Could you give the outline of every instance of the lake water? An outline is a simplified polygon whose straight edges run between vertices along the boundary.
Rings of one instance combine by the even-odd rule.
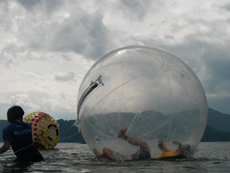
[[[15,156],[12,150],[10,150],[3,154],[0,154],[0,172],[7,172],[11,173],[16,172],[32,172],[36,173],[45,172],[81,173],[96,172],[108,173],[115,172],[123,173],[130,172],[146,173],[151,172],[208,172],[230,172],[230,142],[204,142],[199,144],[196,152],[193,158],[187,159],[168,161],[151,160],[145,161],[138,161],[120,162],[116,163],[106,159],[100,159],[96,158],[92,152],[86,144],[68,143],[59,143],[54,150],[40,150],[45,160],[44,162],[40,162],[31,164],[27,163],[17,163],[13,162]],[[0,146],[2,146],[1,142]]]

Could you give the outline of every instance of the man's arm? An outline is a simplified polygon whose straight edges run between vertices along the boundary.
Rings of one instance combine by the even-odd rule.
[[[187,146],[186,145],[182,145],[179,141],[173,141],[174,144],[178,145],[177,151],[180,155],[184,154],[187,148]]]
[[[163,152],[166,148],[163,143],[165,142],[161,139],[159,139],[158,146]]]
[[[10,149],[10,142],[7,140],[5,140],[3,145],[0,149],[0,154],[4,153],[5,152]]]
[[[178,145],[179,146],[182,144],[178,141],[174,140],[173,143],[174,144]]]

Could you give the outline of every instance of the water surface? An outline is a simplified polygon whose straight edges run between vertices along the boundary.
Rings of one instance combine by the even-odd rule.
[[[0,172],[32,172],[36,173],[45,172],[61,172],[65,173],[72,172],[76,173],[97,172],[107,173],[116,172],[122,173],[131,172],[139,172],[143,173],[152,172],[216,172],[230,172],[230,142],[203,142],[198,145],[197,150],[193,158],[188,159],[165,161],[154,160],[140,161],[113,162],[104,158],[105,159],[100,159],[96,158],[92,152],[86,144],[70,143],[59,143],[56,147],[56,149],[50,150],[42,150],[40,151],[44,157],[45,161],[31,164],[32,163],[17,163],[13,162],[15,156],[12,150],[10,150],[5,153],[0,155]]]

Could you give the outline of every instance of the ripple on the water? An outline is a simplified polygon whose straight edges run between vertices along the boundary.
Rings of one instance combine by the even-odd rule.
[[[218,172],[222,171],[226,172],[230,172],[230,163],[229,159],[230,155],[230,143],[201,143],[198,147],[198,149],[193,158],[166,161],[158,160],[135,161],[123,162],[113,162],[105,158],[99,159],[95,156],[86,144],[66,143],[59,143],[55,149],[51,150],[41,150],[41,152],[45,158],[44,162],[35,163],[31,164],[25,163],[17,163],[13,162],[15,156],[12,150],[10,150],[0,156],[0,172],[82,172],[100,172],[104,173],[109,172],[153,172],[183,172],[187,171],[194,172]]]

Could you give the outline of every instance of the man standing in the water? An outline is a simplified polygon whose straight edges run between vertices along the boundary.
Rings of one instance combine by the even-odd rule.
[[[3,153],[10,149],[10,145],[11,146],[14,152],[17,157],[16,161],[28,161],[33,162],[42,161],[44,160],[41,154],[36,148],[33,144],[33,141],[31,129],[31,125],[27,123],[23,122],[23,117],[24,113],[23,109],[19,106],[14,106],[9,109],[7,113],[7,117],[8,121],[10,124],[3,129],[3,137],[4,143],[2,147],[0,149],[0,153]]]

